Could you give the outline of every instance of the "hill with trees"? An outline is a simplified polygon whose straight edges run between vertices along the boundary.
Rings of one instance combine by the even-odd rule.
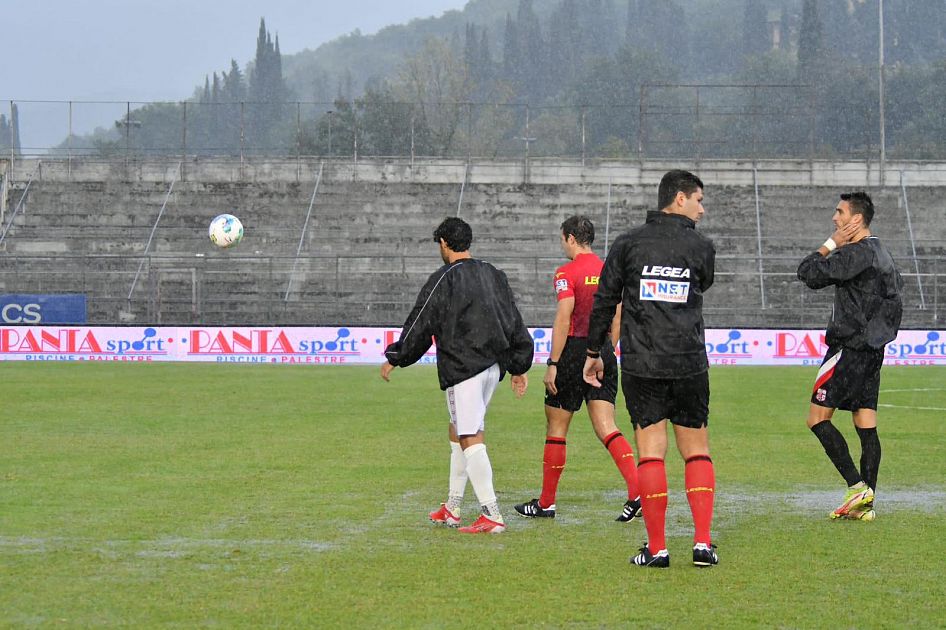
[[[84,142],[98,151],[179,149],[185,141],[188,153],[269,153],[327,155],[580,155],[621,158],[633,155],[704,156],[867,156],[876,151],[878,140],[878,0],[471,0],[463,10],[385,28],[370,36],[355,32],[295,55],[280,55],[279,42],[260,21],[255,59],[243,70],[235,60],[225,70],[212,73],[186,103],[151,104],[133,112],[139,128],[125,125]],[[946,13],[942,0],[885,0],[886,138],[889,154],[918,158],[946,157],[946,123],[941,113],[946,91]]]

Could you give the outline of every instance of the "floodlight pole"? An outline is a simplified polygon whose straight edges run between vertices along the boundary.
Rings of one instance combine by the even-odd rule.
[[[885,129],[885,75],[884,68],[885,64],[884,53],[884,4],[883,0],[879,0],[879,12],[878,16],[879,20],[879,63],[878,72],[879,94],[880,156],[880,185],[882,188],[885,184],[886,152]]]

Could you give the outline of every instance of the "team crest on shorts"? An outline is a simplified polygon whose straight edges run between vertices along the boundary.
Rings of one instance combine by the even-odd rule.
[[[818,388],[816,392],[816,400],[820,402],[824,402],[826,398],[826,390],[822,388]]]

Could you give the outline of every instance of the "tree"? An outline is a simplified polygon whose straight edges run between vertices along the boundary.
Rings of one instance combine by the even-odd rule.
[[[579,75],[582,65],[585,60],[582,51],[585,44],[582,37],[582,31],[575,0],[564,0],[550,17],[548,29],[549,37],[548,51],[549,55],[548,66],[548,79],[551,84],[566,85],[572,82]]]
[[[605,146],[611,147],[605,152],[608,157],[619,157],[613,153],[614,146],[637,147],[641,86],[658,78],[666,82],[673,82],[678,76],[668,60],[650,51],[644,51],[626,44],[613,58],[596,58],[581,79],[569,87],[568,99],[577,108],[586,108],[586,132],[588,153],[603,155],[599,148]],[[655,126],[661,134],[660,141],[669,137],[684,137],[686,132],[673,126],[681,124],[679,117],[659,119]],[[664,104],[670,108],[679,105],[669,101]]]
[[[490,51],[490,47],[487,28],[482,28],[479,50],[479,58],[477,64],[477,68],[478,74],[476,79],[482,92],[485,88],[491,80],[493,76],[493,60]]]
[[[614,54],[622,43],[622,31],[613,0],[588,0],[583,7],[578,6],[578,14],[583,17],[582,29],[584,46],[583,48],[587,62],[592,57],[602,57]]]
[[[885,52],[887,59],[891,64],[902,63],[914,64],[935,62],[946,57],[946,6],[939,0],[886,0],[885,9]]]
[[[225,100],[232,103],[238,103],[246,100],[247,90],[243,75],[236,61],[231,59],[230,73],[223,73],[223,89]]]
[[[4,114],[0,114],[0,148],[7,150],[12,150],[18,154],[21,148],[20,141],[19,127],[18,108],[15,103],[11,105],[11,113],[9,121]]]
[[[744,14],[742,27],[743,31],[743,43],[742,50],[744,58],[754,56],[762,55],[771,49],[769,38],[767,18],[767,9],[765,4],[759,0],[745,0]]]
[[[798,79],[803,82],[819,84],[825,55],[821,21],[818,11],[818,0],[804,0],[802,12],[802,19],[798,49]]]
[[[426,42],[422,51],[408,58],[393,86],[393,91],[398,100],[415,104],[415,127],[423,129],[429,136],[428,155],[447,155],[459,148],[454,144],[462,122],[469,115],[468,104],[471,94],[471,81],[465,64],[453,54],[449,46],[443,39],[431,38]]]
[[[520,47],[518,27],[507,12],[504,33],[503,60],[503,74],[504,78],[517,88],[521,85],[522,67],[522,55]]]
[[[534,10],[532,0],[519,0],[517,19],[519,35],[519,47],[521,54],[520,62],[521,66],[520,83],[523,95],[528,101],[539,102],[548,90],[546,44],[543,38],[541,25],[539,19]]]
[[[669,60],[674,66],[685,67],[688,55],[686,31],[687,25],[685,13],[677,3],[671,0],[630,0],[628,6],[628,14],[626,34],[627,43],[641,50],[653,51]]]
[[[12,143],[11,129],[4,114],[0,114],[0,149],[7,150],[9,149]]]
[[[279,133],[279,129],[287,124],[284,113],[286,90],[282,74],[281,56],[277,36],[275,41],[265,27],[265,20],[261,18],[254,63],[249,85],[249,96],[252,107],[248,128],[254,143],[262,147],[270,144]]]
[[[387,156],[406,155],[410,154],[412,133],[412,121],[415,117],[413,104],[398,102],[392,92],[384,86],[377,89],[368,89],[363,97],[357,100],[357,109],[362,112],[359,122],[359,152],[366,155]],[[414,136],[426,136],[422,129],[419,135],[416,122],[414,120],[413,129]]]

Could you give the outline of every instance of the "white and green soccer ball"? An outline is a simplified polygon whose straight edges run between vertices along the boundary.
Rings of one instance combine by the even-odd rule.
[[[238,243],[242,240],[244,233],[244,229],[240,220],[236,217],[230,214],[222,214],[215,217],[211,222],[209,228],[209,237],[212,242],[219,247],[224,248],[230,247]]]

